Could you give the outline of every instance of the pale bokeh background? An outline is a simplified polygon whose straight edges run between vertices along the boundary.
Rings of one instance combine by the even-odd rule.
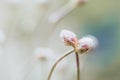
[[[79,38],[86,35],[91,34],[97,37],[99,41],[99,46],[96,51],[90,54],[80,55],[81,59],[81,80],[119,80],[120,78],[120,60],[119,55],[120,49],[120,35],[119,37],[120,31],[120,1],[118,0],[90,0],[84,5],[80,6],[75,9],[69,14],[64,17],[61,21],[57,23],[57,25],[52,23],[48,20],[49,16],[58,10],[66,4],[69,0],[0,0],[0,80],[47,80],[47,76],[50,69],[52,65],[56,60],[58,57],[71,48],[72,47],[66,47],[62,42],[59,36],[59,34],[62,29],[66,29],[70,30],[74,32],[78,35]],[[76,71],[74,55],[71,55],[67,58],[56,68],[51,80],[76,80]],[[39,53],[43,53],[43,55],[48,59],[38,60],[33,60],[37,57],[34,55]]]

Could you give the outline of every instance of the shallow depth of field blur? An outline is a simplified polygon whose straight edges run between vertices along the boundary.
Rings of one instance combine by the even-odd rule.
[[[97,49],[93,52],[88,54],[79,54],[80,58],[81,80],[120,80],[120,24],[120,0],[88,0],[88,2],[83,5],[77,7],[71,12],[56,23],[54,23],[49,19],[51,15],[63,8],[70,0],[0,0],[0,80],[47,80],[47,77],[53,63],[62,55],[72,47],[66,47],[59,36],[60,31],[64,29],[70,30],[77,34],[78,38],[88,35],[93,35],[97,37],[99,41],[99,45]],[[75,56],[76,55],[72,54],[65,59],[56,67],[51,80],[76,80],[76,71]]]

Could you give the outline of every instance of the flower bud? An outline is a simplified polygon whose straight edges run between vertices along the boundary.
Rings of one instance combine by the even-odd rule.
[[[83,37],[83,38],[79,40],[79,44],[77,48],[78,50],[78,52],[83,53],[88,52],[96,48],[98,44],[98,41],[96,37],[89,35],[85,37]]]
[[[55,58],[55,54],[53,52],[50,48],[36,48],[34,52],[35,54],[35,59],[42,61],[48,61]]]
[[[72,0],[70,1],[74,4],[73,5],[79,6],[88,2],[88,0]]]
[[[60,36],[63,40],[66,46],[71,46],[75,47],[78,42],[77,37],[76,39],[76,34],[71,31],[66,30],[62,30],[60,34]]]
[[[79,4],[83,4],[87,2],[87,0],[78,0]]]

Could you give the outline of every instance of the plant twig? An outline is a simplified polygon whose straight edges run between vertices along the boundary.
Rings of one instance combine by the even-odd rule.
[[[78,52],[75,52],[76,60],[77,72],[77,80],[80,80],[80,70],[79,66],[80,66],[79,60],[79,56]]]
[[[58,59],[52,67],[52,70],[51,68],[50,72],[48,76],[48,80],[50,80],[51,77],[54,70],[58,63],[62,60],[67,56],[71,54],[73,51],[74,53],[74,49],[72,49],[70,50],[63,55],[63,56]]]

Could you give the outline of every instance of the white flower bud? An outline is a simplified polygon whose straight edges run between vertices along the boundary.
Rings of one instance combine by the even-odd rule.
[[[78,51],[81,53],[88,52],[94,49],[98,46],[98,41],[96,37],[89,35],[85,37],[83,37],[83,38],[79,40]]]
[[[63,40],[65,44],[65,45],[70,46],[75,46],[75,45],[77,42],[78,41],[76,37],[76,34],[71,31],[66,30],[62,30],[60,34],[60,36]]]
[[[50,48],[36,48],[34,54],[35,52],[35,59],[39,59],[41,61],[45,61],[48,60],[46,61],[51,60],[55,58],[55,54],[53,52]]]

